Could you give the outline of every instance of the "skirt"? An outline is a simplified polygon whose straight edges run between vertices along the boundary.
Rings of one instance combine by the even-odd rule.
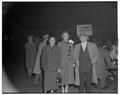
[[[58,87],[57,82],[56,84],[57,72],[45,72],[44,75],[44,90],[47,91],[52,90],[56,90]]]

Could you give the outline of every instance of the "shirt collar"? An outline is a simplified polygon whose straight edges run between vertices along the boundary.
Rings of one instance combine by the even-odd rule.
[[[80,44],[84,45],[82,44],[87,45],[87,42],[83,43]]]

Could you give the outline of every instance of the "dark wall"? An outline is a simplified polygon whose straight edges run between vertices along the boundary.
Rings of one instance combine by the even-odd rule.
[[[84,24],[89,23],[93,25],[93,28],[94,36],[97,37],[104,39],[108,38],[112,40],[115,38],[117,38],[117,2],[72,2],[67,3],[63,2],[51,3],[46,3],[42,2],[36,3],[24,3],[8,3],[4,2],[3,4],[4,8],[2,9],[5,9],[6,7],[7,12],[6,16],[3,17],[4,21],[3,32],[5,32],[9,34],[24,35],[32,34],[33,33],[35,35],[40,35],[40,36],[46,33],[55,33],[57,37],[63,30],[67,30],[71,34],[73,39],[76,40],[76,25],[79,24]],[[6,6],[10,8],[7,9]]]

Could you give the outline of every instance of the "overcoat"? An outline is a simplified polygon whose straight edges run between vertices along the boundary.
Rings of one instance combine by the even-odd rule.
[[[89,55],[91,59],[91,63],[93,64],[92,74],[93,74],[92,78],[93,76],[93,82],[96,83],[97,83],[97,78],[95,64],[97,63],[99,55],[99,52],[97,47],[96,44],[95,44],[91,42],[87,42],[87,46]],[[79,58],[79,54],[81,47],[81,43],[77,43],[79,44],[75,45],[74,52],[75,60],[77,64],[78,61],[80,65]],[[78,81],[77,83],[79,83]],[[78,74],[79,76],[79,73]],[[78,80],[79,80],[79,79],[78,78]]]
[[[59,49],[60,47],[61,55],[61,68],[62,80],[62,84],[60,85],[74,84],[74,70],[73,65],[75,62],[73,48],[72,50],[71,44],[64,41],[62,41],[58,43]]]
[[[48,91],[49,90],[56,90],[58,85],[57,85],[56,81],[59,67],[60,67],[60,56],[61,58],[60,49],[59,50],[58,46],[55,46],[51,48],[48,44],[43,50],[42,55],[42,60],[41,64],[42,62],[41,67],[43,68],[44,72],[44,90]]]
[[[41,54],[43,49],[46,45],[46,43],[44,41],[40,43],[38,49],[36,58],[34,67],[33,72],[33,73],[37,74],[41,74],[41,66],[40,68],[41,64]]]

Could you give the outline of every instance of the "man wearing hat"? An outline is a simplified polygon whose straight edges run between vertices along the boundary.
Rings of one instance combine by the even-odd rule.
[[[84,87],[86,88],[86,92],[89,93],[91,92],[91,88],[92,70],[93,63],[94,64],[97,62],[99,53],[98,50],[97,46],[93,43],[89,42],[88,41],[89,36],[92,35],[92,30],[91,25],[81,25],[77,26],[77,36],[78,36],[80,41],[82,42],[80,44],[79,42],[76,46],[75,44],[74,52],[76,63],[79,67],[79,73],[80,85],[79,90],[80,92],[84,92]]]
[[[35,60],[35,65],[34,66],[33,72],[35,74],[35,77],[33,81],[33,85],[37,85],[39,81],[40,78],[40,75],[41,75],[41,67],[40,67],[41,66],[41,53],[42,53],[43,48],[46,46],[49,37],[49,34],[47,34],[43,36],[43,41],[39,44],[39,47],[38,47],[38,52],[37,52],[36,60]],[[41,77],[42,77],[42,76]],[[42,79],[42,78],[41,79]]]

